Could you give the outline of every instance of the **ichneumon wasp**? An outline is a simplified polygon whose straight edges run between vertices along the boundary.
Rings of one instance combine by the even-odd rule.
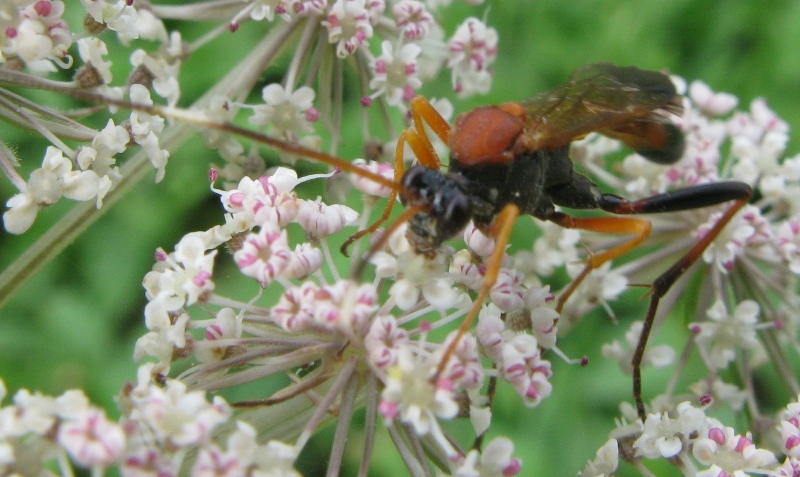
[[[504,252],[516,218],[524,214],[568,228],[610,234],[634,235],[631,239],[589,256],[582,272],[559,296],[555,310],[560,312],[575,290],[591,271],[637,247],[650,235],[651,225],[647,219],[625,215],[684,211],[733,202],[707,234],[650,285],[650,302],[633,359],[633,395],[640,418],[645,418],[641,379],[641,363],[660,299],[701,255],[752,196],[750,185],[733,181],[698,185],[632,201],[603,191],[589,179],[575,171],[569,156],[569,144],[593,132],[618,139],[649,160],[662,164],[675,163],[684,153],[683,135],[668,117],[682,111],[681,99],[667,75],[657,72],[599,62],[575,70],[568,82],[528,100],[478,108],[458,116],[452,128],[424,97],[416,97],[411,103],[412,126],[401,133],[395,153],[395,177],[393,181],[337,157],[230,124],[204,119],[196,114],[159,106],[134,104],[102,97],[95,93],[48,87],[79,98],[166,116],[245,137],[289,154],[305,157],[369,179],[392,190],[382,216],[369,227],[351,236],[342,247],[343,253],[356,240],[377,230],[391,215],[393,205],[398,196],[406,208],[352,271],[352,278],[359,279],[367,260],[402,223],[409,222],[408,237],[417,253],[432,256],[438,246],[461,231],[470,220],[497,242],[487,261],[483,281],[478,294],[459,329],[459,338],[469,329],[496,282]],[[451,149],[447,173],[425,130],[425,124]],[[574,209],[598,209],[617,215],[585,218],[568,215],[555,207]],[[407,143],[419,162],[405,171],[403,153]],[[456,338],[442,357],[439,373],[455,351]]]
[[[380,220],[352,237],[342,246],[343,252],[353,240],[376,230],[389,216],[397,193],[408,210],[394,223],[409,222],[408,238],[418,253],[432,254],[441,243],[459,233],[472,218],[477,227],[496,239],[495,249],[488,260],[483,282],[472,308],[458,329],[461,336],[468,330],[496,281],[502,257],[515,219],[523,213],[564,227],[602,233],[633,235],[632,239],[590,256],[581,274],[561,293],[555,310],[559,312],[589,272],[637,247],[650,235],[651,223],[645,218],[612,216],[585,218],[571,216],[555,208],[598,209],[619,215],[685,211],[734,201],[712,229],[670,268],[659,275],[650,286],[650,303],[633,359],[633,394],[638,414],[644,421],[645,409],[641,394],[641,363],[660,299],[715,239],[730,220],[752,197],[750,185],[736,181],[698,185],[633,201],[601,191],[590,179],[574,171],[569,155],[569,144],[593,131],[620,140],[641,155],[658,164],[672,164],[682,157],[684,149],[683,134],[668,118],[682,111],[681,99],[667,75],[657,72],[599,62],[576,70],[568,82],[524,101],[477,108],[458,117],[451,128],[425,98],[417,97],[411,103],[413,126],[401,134],[395,157],[395,187]],[[423,127],[426,123],[450,149],[451,158],[446,173]],[[403,147],[408,144],[420,162],[404,172]],[[446,364],[454,349],[453,344],[441,360]]]

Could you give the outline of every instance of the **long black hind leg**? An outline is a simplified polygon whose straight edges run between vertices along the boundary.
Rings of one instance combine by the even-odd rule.
[[[694,186],[634,201],[610,194],[600,194],[593,197],[594,207],[616,214],[642,214],[683,211],[697,209],[734,201],[716,223],[713,228],[670,268],[655,279],[650,288],[651,299],[640,337],[632,358],[633,378],[633,395],[639,417],[644,421],[645,409],[642,397],[641,364],[660,300],[672,286],[703,253],[735,215],[752,198],[752,190],[749,185],[739,182],[721,182]],[[598,266],[629,251],[645,239],[650,232],[649,221],[632,217],[626,221],[622,218],[576,219],[559,212],[554,212],[543,217],[565,227],[612,233],[635,233],[635,237],[631,240],[599,254],[590,257],[584,270],[578,278],[581,279]],[[587,199],[588,186],[579,180],[551,194],[556,204],[591,209]],[[581,197],[569,194],[570,190],[574,193],[576,186],[585,194]],[[563,307],[568,295],[559,299],[559,307]],[[570,295],[578,285],[574,284],[566,290]]]

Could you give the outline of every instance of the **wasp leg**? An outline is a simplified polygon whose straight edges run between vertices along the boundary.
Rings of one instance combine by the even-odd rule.
[[[724,228],[742,207],[747,204],[752,196],[752,189],[747,184],[736,182],[728,182],[703,185],[676,191],[672,197],[656,196],[650,205],[640,203],[649,201],[647,200],[634,202],[630,205],[644,209],[656,208],[653,212],[664,210],[669,211],[686,210],[713,205],[732,200],[736,201],[725,212],[710,231],[693,246],[687,253],[665,272],[655,279],[650,288],[651,299],[640,337],[632,359],[633,377],[633,394],[640,419],[645,421],[645,409],[641,393],[641,365],[660,299],[668,292],[671,287],[702,254],[706,249],[718,236]]]
[[[415,149],[414,151],[418,160],[421,164],[431,168],[438,169],[442,164],[428,137],[423,124],[427,123],[443,143],[448,144],[449,140],[450,126],[447,122],[431,104],[427,99],[422,96],[417,96],[412,100],[411,105],[412,116],[414,124],[414,128],[424,144],[428,149],[428,154],[424,157]]]
[[[404,173],[403,153],[405,144],[409,145],[420,164],[433,169],[439,169],[441,162],[423,127],[426,122],[442,140],[446,142],[450,127],[444,119],[423,96],[416,96],[411,103],[411,109],[414,126],[403,131],[398,140],[395,152],[395,175],[394,182],[398,185]],[[380,217],[368,227],[355,233],[346,240],[340,248],[341,254],[349,256],[348,250],[351,244],[368,234],[372,234],[384,223],[389,219],[398,194],[398,187],[393,188],[382,213]]]
[[[651,299],[640,336],[632,359],[633,377],[633,395],[640,419],[645,420],[645,409],[641,393],[641,364],[646,346],[653,324],[660,299],[668,292],[671,287],[702,254],[741,208],[748,203],[753,194],[750,185],[739,182],[723,182],[700,185],[658,195],[636,201],[632,201],[610,194],[602,194],[597,201],[597,207],[616,214],[631,214],[669,212],[691,210],[734,201],[710,231],[693,246],[687,253],[665,272],[655,279],[650,288]],[[637,238],[590,258],[586,268],[581,275],[581,279],[593,268],[626,252],[642,241],[647,235],[641,238]],[[566,222],[569,227],[568,221],[553,213],[556,223]],[[572,219],[584,226],[587,219]],[[603,232],[600,226],[591,230]],[[611,222],[607,224],[617,224],[621,226],[621,222]],[[571,284],[569,291],[575,290]],[[597,260],[598,256],[606,260]],[[563,306],[561,298],[558,303]],[[620,230],[616,233],[624,233]]]
[[[634,238],[605,251],[590,256],[583,271],[573,280],[565,291],[561,293],[555,310],[560,313],[570,296],[591,271],[598,268],[607,262],[625,254],[640,244],[649,236],[651,229],[651,224],[649,220],[637,218],[617,217],[576,218],[560,212],[552,212],[545,218],[565,228],[576,229],[609,234],[635,234]]]
[[[450,344],[443,355],[432,381],[436,382],[448,363],[461,339],[470,328],[472,323],[476,318],[487,299],[491,290],[496,283],[506,246],[509,240],[514,224],[520,213],[519,207],[512,203],[507,203],[497,216],[489,229],[489,234],[495,238],[495,247],[486,263],[486,268],[480,290],[470,310],[460,325],[455,338]]]

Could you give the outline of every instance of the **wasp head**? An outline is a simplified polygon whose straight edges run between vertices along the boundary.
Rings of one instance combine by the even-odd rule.
[[[463,229],[472,217],[472,207],[461,177],[453,174],[444,174],[440,171],[423,166],[418,165],[410,168],[404,175],[401,181],[401,202],[408,207],[420,207],[421,211],[409,221],[408,238],[417,252],[430,256],[434,254],[436,249],[446,240],[450,239]]]

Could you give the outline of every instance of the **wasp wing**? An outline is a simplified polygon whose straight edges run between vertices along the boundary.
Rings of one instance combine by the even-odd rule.
[[[621,67],[606,63],[598,63],[579,68],[574,72],[569,81],[546,93],[542,93],[520,103],[527,115],[526,133],[534,149],[555,149],[567,146],[571,142],[591,132],[596,132],[622,140],[636,151],[657,162],[670,163],[678,159],[683,151],[683,134],[668,120],[667,113],[680,114],[682,110],[681,98],[669,78],[662,73],[631,67]]]

